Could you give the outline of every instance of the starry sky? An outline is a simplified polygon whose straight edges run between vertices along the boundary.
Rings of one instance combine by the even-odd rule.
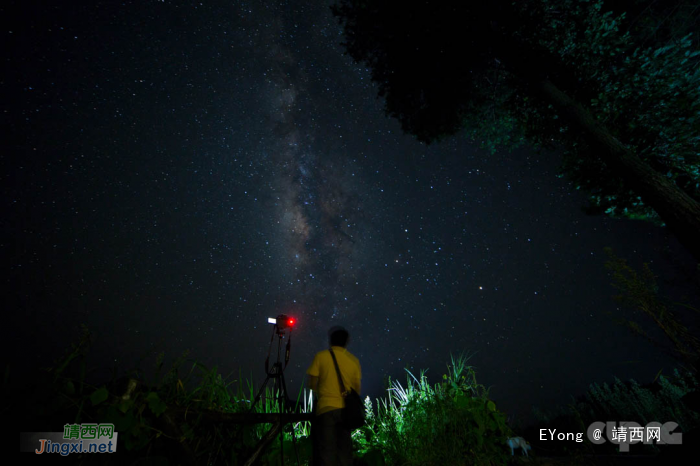
[[[642,383],[651,381],[660,369],[670,372],[674,361],[612,321],[616,315],[632,316],[614,302],[603,250],[607,245],[635,265],[650,261],[666,293],[679,298],[689,293],[693,259],[665,230],[649,224],[584,215],[584,197],[556,174],[560,155],[522,150],[491,155],[460,135],[429,147],[402,133],[397,122],[386,117],[367,69],[343,55],[341,30],[325,2],[163,1],[5,2],[0,11],[8,20],[3,33],[2,116],[2,250],[5,311],[12,325],[3,325],[3,339],[18,351],[2,355],[14,380],[31,377],[79,337],[79,324],[86,323],[94,334],[92,378],[106,378],[113,364],[125,371],[149,351],[165,351],[168,362],[189,349],[190,357],[237,378],[239,369],[261,384],[271,330],[266,318],[285,313],[297,318],[286,382],[295,394],[315,352],[326,348],[328,327],[344,324],[351,332],[350,348],[363,367],[363,395],[381,396],[385,375],[405,381],[405,367],[439,381],[452,354],[474,353],[470,361],[500,409],[517,419],[528,417],[532,406],[551,407],[585,391],[589,383],[634,377]]]

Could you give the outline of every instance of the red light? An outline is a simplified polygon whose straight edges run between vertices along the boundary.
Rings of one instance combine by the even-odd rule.
[[[295,320],[293,319],[288,319],[288,324],[289,326],[293,326],[295,322]]]

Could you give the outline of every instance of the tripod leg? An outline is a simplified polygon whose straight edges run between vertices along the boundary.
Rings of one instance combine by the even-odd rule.
[[[249,409],[251,413],[254,409],[255,405],[257,404],[260,399],[262,394],[265,389],[270,378],[270,375],[268,374],[264,382],[260,388],[254,400]]]
[[[274,386],[277,391],[278,408],[280,415],[280,465],[284,466],[284,449],[283,451],[284,443],[284,425],[282,422],[282,415],[285,411],[285,405],[283,396],[284,396],[282,388],[283,385],[281,381],[283,376],[283,372],[278,372],[276,375],[275,382]],[[278,371],[281,367],[278,362]]]
[[[244,464],[244,466],[253,466],[259,458],[262,453],[269,444],[273,441],[276,436],[281,430],[282,426],[279,422],[275,422],[270,430],[263,437],[259,442],[251,456]]]
[[[293,423],[291,423],[291,429],[292,441],[295,454],[297,462],[297,466],[299,464],[298,447],[297,448],[296,437]]]
[[[285,412],[291,412],[293,411],[287,391],[286,384],[283,372],[280,375],[280,382],[283,389],[283,393],[285,406]],[[292,442],[297,462],[297,466],[299,464],[298,447],[297,447],[295,431],[293,421],[291,424],[291,428]]]

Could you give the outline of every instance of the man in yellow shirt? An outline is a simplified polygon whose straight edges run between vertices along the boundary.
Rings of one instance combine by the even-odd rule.
[[[333,359],[329,350],[325,350],[317,353],[311,365],[306,373],[309,377],[309,386],[314,393],[314,407],[316,415],[313,428],[319,460],[322,466],[350,466],[352,462],[352,447],[351,432],[343,426],[341,413],[344,406],[344,399],[342,395]],[[349,339],[349,332],[341,326],[334,326],[328,332],[330,346],[336,358],[346,392],[353,388],[359,395],[361,386],[361,369],[359,360],[346,349]]]

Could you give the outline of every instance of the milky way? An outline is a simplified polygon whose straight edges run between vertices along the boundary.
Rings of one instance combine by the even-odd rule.
[[[274,176],[270,182],[274,207],[271,211],[277,220],[276,229],[283,249],[282,254],[284,266],[281,271],[290,283],[297,309],[304,313],[315,314],[327,319],[348,317],[347,292],[357,293],[360,282],[359,276],[364,260],[361,250],[361,226],[363,211],[360,195],[355,192],[361,189],[358,176],[347,171],[348,155],[326,150],[315,144],[320,127],[313,115],[319,106],[307,89],[308,77],[299,66],[291,49],[274,41],[285,26],[279,17],[263,40],[273,44],[264,58],[269,67],[265,77],[269,130],[272,137],[269,146]]]

